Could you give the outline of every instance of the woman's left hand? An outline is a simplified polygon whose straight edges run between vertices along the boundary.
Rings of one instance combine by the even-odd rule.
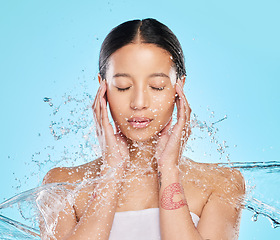
[[[172,118],[169,122],[159,134],[156,148],[156,152],[155,156],[157,160],[159,168],[172,167],[178,165],[178,161],[180,158],[184,147],[186,143],[191,132],[190,125],[190,118],[191,110],[189,106],[188,102],[182,88],[181,81],[176,82],[176,91],[178,95],[175,100],[177,109],[177,121],[173,128],[171,128],[172,122]]]

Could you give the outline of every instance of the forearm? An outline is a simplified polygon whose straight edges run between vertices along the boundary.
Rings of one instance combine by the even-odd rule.
[[[159,169],[159,182],[160,186],[159,197],[160,215],[161,237],[163,240],[168,239],[190,239],[194,240],[197,239],[201,240],[202,238],[193,223],[184,193],[183,187],[180,180],[179,171],[176,166],[168,168],[167,167]]]
[[[122,177],[123,173],[123,169],[118,169],[115,173],[113,178],[105,179],[99,183],[91,201],[89,204],[87,209],[75,227],[67,237],[63,238],[63,240],[85,240],[83,239],[92,240],[104,240],[109,238],[110,232],[112,225],[115,213],[117,207],[118,197],[121,185],[121,181],[117,181]]]

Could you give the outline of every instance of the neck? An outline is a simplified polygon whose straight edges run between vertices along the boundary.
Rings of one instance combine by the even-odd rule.
[[[137,175],[138,177],[157,174],[157,163],[155,157],[154,159],[156,142],[153,138],[147,141],[143,142],[134,141],[129,139],[128,138],[129,153],[130,157],[130,161],[127,167],[127,171],[128,175]]]

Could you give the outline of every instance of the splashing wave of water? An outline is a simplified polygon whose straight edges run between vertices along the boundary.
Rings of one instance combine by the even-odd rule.
[[[52,98],[46,97],[42,100],[50,106],[53,112],[50,115],[52,118],[49,128],[55,142],[54,146],[47,146],[43,150],[36,153],[32,156],[32,163],[39,167],[38,173],[31,173],[36,175],[46,171],[56,166],[75,165],[93,160],[101,153],[96,138],[91,115],[91,107],[89,103],[93,101],[93,97],[89,93],[83,92],[82,97],[76,96],[64,95],[62,103],[58,104],[54,104]],[[257,220],[258,215],[266,216],[270,220],[273,227],[280,227],[280,203],[275,199],[280,199],[277,188],[279,185],[280,161],[256,162],[237,162],[231,163],[227,152],[228,146],[224,140],[221,144],[216,135],[218,131],[217,124],[227,119],[227,116],[209,123],[199,120],[197,115],[193,114],[192,129],[197,130],[190,140],[195,140],[202,137],[198,133],[206,132],[211,144],[215,146],[217,152],[220,156],[220,160],[224,155],[228,163],[219,163],[221,165],[239,169],[245,178],[247,187],[246,191],[245,208],[253,212],[253,220]],[[40,233],[39,224],[40,216],[50,215],[54,218],[56,217],[49,207],[45,204],[46,198],[58,199],[56,209],[63,209],[65,203],[73,200],[73,193],[67,187],[70,183],[58,183],[41,186],[21,193],[7,200],[0,204],[0,239],[40,239]],[[49,223],[47,218],[42,219],[48,227],[47,231],[51,232],[55,226]],[[191,145],[186,145],[187,151],[193,151]],[[211,112],[210,119],[214,118],[214,112]],[[268,193],[266,186],[270,184],[270,189]],[[175,117],[172,119],[176,119],[176,113],[174,113]],[[57,157],[60,151],[61,156]],[[271,188],[275,187],[274,192]]]

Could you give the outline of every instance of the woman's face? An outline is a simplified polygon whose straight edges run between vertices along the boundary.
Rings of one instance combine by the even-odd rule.
[[[107,92],[107,97],[111,113],[117,127],[127,138],[137,141],[145,141],[154,136],[163,129],[170,120],[173,112],[176,92],[175,88],[176,78],[176,74],[170,54],[166,51],[153,44],[142,44],[135,43],[124,46],[110,56],[109,62],[106,74]]]

